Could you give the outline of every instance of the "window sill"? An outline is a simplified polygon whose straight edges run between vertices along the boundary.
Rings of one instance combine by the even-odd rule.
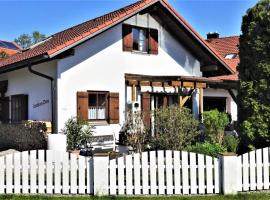
[[[107,126],[110,124],[106,121],[108,120],[93,120],[89,121],[89,124],[95,126]]]

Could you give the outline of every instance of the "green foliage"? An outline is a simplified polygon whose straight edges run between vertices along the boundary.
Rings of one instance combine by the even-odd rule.
[[[236,153],[238,149],[239,142],[239,138],[236,137],[232,135],[228,135],[224,137],[224,139],[223,146],[226,147],[226,148],[228,152],[232,152]]]
[[[68,119],[62,132],[67,135],[67,140],[68,150],[72,150],[79,149],[91,144],[92,140],[93,129],[94,127],[92,126],[86,121],[81,120],[74,117]]]
[[[225,128],[229,123],[229,119],[227,114],[222,112],[220,112],[217,110],[212,110],[203,113],[203,116],[206,134],[206,140],[210,142],[211,143],[215,143],[222,144],[224,136],[224,132]]]
[[[20,35],[20,36],[13,41],[16,43],[24,49],[25,49],[45,39],[46,37],[45,35],[40,33],[41,32],[35,31],[30,35],[31,34],[25,34],[25,33]]]
[[[181,150],[191,143],[199,133],[198,128],[199,123],[193,116],[190,110],[186,108],[179,109],[179,106],[170,106],[168,107],[163,107],[155,111],[155,137],[151,139],[151,148],[156,149]]]
[[[270,138],[270,88],[269,90],[270,82],[270,25],[270,0],[260,0],[253,8],[249,9],[243,18],[242,27],[242,34],[240,37],[240,45],[239,49],[240,63],[238,67],[240,81],[239,96],[238,94],[239,121],[241,125],[240,130],[243,144],[245,147],[258,148],[269,146]]]
[[[10,56],[4,51],[0,51],[0,60],[6,58]]]
[[[25,122],[27,123],[17,124],[0,124],[0,151],[1,151],[9,149],[14,149],[20,151],[25,151],[37,149],[46,149],[47,147],[46,131],[47,131],[45,123],[37,122]]]
[[[198,153],[207,155],[211,156],[216,157],[220,154],[225,152],[228,150],[225,147],[220,144],[216,143],[212,143],[206,142],[204,143],[196,143],[195,145],[191,145],[185,148],[186,151]]]

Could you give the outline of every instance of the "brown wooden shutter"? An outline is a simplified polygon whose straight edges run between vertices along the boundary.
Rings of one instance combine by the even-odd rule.
[[[7,97],[4,97],[0,98],[0,121],[3,123],[8,123],[9,121],[9,98]]]
[[[119,122],[119,93],[110,93],[109,96],[109,123],[112,124],[118,124]]]
[[[133,49],[133,45],[132,32],[132,27],[130,25],[124,24],[123,25],[122,29],[123,37],[123,51],[130,51],[130,53]]]
[[[158,30],[154,29],[150,29],[149,46],[149,53],[152,54],[158,54]]]
[[[151,97],[150,93],[142,93],[142,98],[141,102],[142,106],[141,107],[144,114],[144,122],[148,129],[149,127],[150,129],[151,121]]]
[[[86,92],[77,92],[77,117],[80,119],[84,120],[88,120],[88,93]]]

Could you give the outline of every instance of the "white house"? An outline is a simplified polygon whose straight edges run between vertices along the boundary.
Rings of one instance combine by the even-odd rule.
[[[224,110],[232,114],[234,120],[237,120],[237,107],[233,99],[237,81],[218,78],[234,76],[235,72],[221,55],[206,41],[170,6],[166,0],[142,0],[133,4],[52,35],[45,40],[20,53],[0,61],[0,90],[1,94],[0,103],[0,119],[4,122],[17,122],[25,120],[51,121],[53,125],[53,132],[60,132],[69,117],[78,116],[89,121],[89,123],[96,125],[96,135],[118,134],[125,120],[125,112],[131,108],[149,111],[163,105],[177,104],[189,106],[197,118],[203,111],[203,97],[226,97]],[[146,123],[151,123],[151,119],[148,115]]]

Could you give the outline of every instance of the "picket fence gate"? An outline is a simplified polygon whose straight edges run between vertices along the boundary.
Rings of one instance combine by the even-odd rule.
[[[269,156],[270,156],[269,152],[269,148],[268,147],[266,148],[260,149],[249,152],[242,155],[238,156],[238,164],[241,169],[240,170],[239,176],[238,191],[246,191],[265,190],[269,190],[270,188],[269,173]]]
[[[64,152],[45,150],[32,150],[34,151],[17,152],[19,153],[10,154],[0,157],[0,194],[9,194],[13,193],[18,194],[29,194],[27,193],[36,194],[93,194],[93,172],[92,165],[93,159]]]
[[[219,163],[217,158],[206,156],[201,154],[167,150],[168,151],[152,151],[123,156],[109,161],[109,195],[161,195],[165,194],[169,195],[176,194],[216,194],[220,192],[219,169]]]

